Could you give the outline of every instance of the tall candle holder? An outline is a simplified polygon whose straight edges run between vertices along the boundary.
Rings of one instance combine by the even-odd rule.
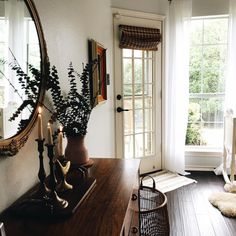
[[[53,150],[54,148],[54,144],[46,144],[48,152],[49,164],[50,168],[49,185],[51,190],[50,195],[50,199],[51,197],[52,204],[55,210],[62,209],[66,208],[68,206],[68,202],[67,201],[63,199],[58,196],[56,190],[56,186],[57,182],[55,174],[55,166],[53,158],[54,158],[54,154]]]
[[[47,187],[45,183],[46,174],[45,172],[43,160],[44,144],[45,139],[36,139],[37,143],[38,143],[39,161],[39,166],[38,177],[40,181],[39,189],[38,190],[38,194],[39,198],[44,198],[48,195],[50,191]]]

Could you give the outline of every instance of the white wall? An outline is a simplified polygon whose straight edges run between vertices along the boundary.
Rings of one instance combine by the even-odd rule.
[[[140,0],[111,0],[111,3],[112,7],[117,8],[127,9],[132,10],[151,13],[162,15],[165,15],[167,11],[168,7],[168,0],[144,0],[146,1]]]
[[[113,95],[112,54],[112,17],[110,5],[110,0],[101,0],[97,1],[93,0],[72,0],[68,1],[60,0],[34,0],[40,17],[47,45],[51,65],[56,65],[61,76],[61,81],[64,87],[68,87],[66,72],[70,62],[73,62],[75,68],[82,73],[82,62],[87,63],[87,39],[92,38],[104,45],[107,49],[107,71],[110,75],[111,79],[111,84],[108,88],[108,101],[104,104],[94,109],[91,116],[86,142],[90,155],[95,157],[114,157],[114,128]],[[29,139],[26,144],[15,157],[0,159],[0,184],[1,188],[0,195],[0,212],[8,206],[38,181],[37,173],[38,171],[38,154],[35,140],[37,135],[37,129],[34,129]],[[44,113],[44,125],[45,129],[49,117]],[[45,166],[48,170],[48,161],[45,154]]]
[[[89,38],[93,38],[107,48],[107,71],[110,75],[111,81],[111,85],[107,86],[108,92],[108,99],[106,103],[95,108],[92,112],[87,136],[86,141],[90,156],[97,157],[114,157],[114,121],[113,98],[112,54],[112,15],[110,5],[110,0],[101,0],[97,1],[91,0],[72,0],[68,1],[60,0],[53,0],[49,1],[45,0],[35,0],[41,19],[48,49],[48,53],[51,64],[56,65],[61,76],[61,81],[65,89],[68,88],[67,71],[66,69],[71,61],[75,67],[80,72],[82,72],[82,62],[86,63],[88,51],[87,41]]]
[[[166,14],[168,10],[169,1],[167,0],[144,0],[146,1],[140,0],[111,0],[112,6],[113,7],[121,8],[139,11],[153,13],[162,15],[166,15]],[[218,15],[216,14],[227,14],[228,12],[228,4],[229,4],[228,0],[193,0],[193,10],[192,15],[195,16]]]
[[[192,15],[195,16],[200,16],[215,15],[228,14],[229,2],[228,0],[193,0],[193,4],[192,6],[193,10]]]

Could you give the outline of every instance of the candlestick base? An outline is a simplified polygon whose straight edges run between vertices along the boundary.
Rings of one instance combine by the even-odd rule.
[[[40,183],[39,187],[38,188],[35,193],[32,194],[34,195],[38,195],[36,196],[40,199],[43,199],[48,196],[51,192],[52,191],[48,188],[47,187],[45,183]]]
[[[53,205],[53,208],[54,212],[56,210],[65,209],[68,205],[68,201],[65,201],[67,200],[61,198],[58,196],[56,191],[52,191],[50,195],[51,204]]]

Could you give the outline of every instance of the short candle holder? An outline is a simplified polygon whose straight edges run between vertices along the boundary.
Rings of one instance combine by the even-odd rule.
[[[65,200],[61,198],[57,195],[56,188],[57,181],[55,175],[55,167],[53,157],[54,159],[54,151],[53,153],[54,145],[52,144],[46,144],[48,152],[49,163],[50,169],[49,184],[51,191],[50,195],[50,199],[55,210],[58,210],[66,208],[68,206],[68,202]]]
[[[67,182],[66,178],[67,174],[69,171],[71,164],[71,162],[70,161],[66,161],[65,158],[61,157],[60,157],[57,159],[58,169],[60,172],[61,180],[59,184],[58,184],[56,188],[58,192],[62,192],[73,189],[73,186]]]

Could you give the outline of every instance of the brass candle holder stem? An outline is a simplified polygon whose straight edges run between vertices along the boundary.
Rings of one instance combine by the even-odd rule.
[[[51,191],[50,196],[52,203],[53,206],[55,210],[62,209],[66,208],[68,206],[68,202],[65,200],[61,198],[57,195],[56,189],[57,179],[56,181],[55,171],[54,154],[53,148],[54,150],[54,145],[48,144],[46,144],[48,152],[49,163],[50,169],[49,184]]]

